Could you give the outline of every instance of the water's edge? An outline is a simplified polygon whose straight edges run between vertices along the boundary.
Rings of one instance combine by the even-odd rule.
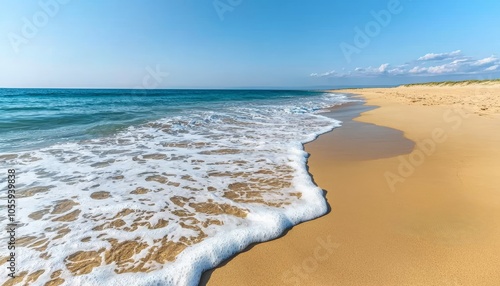
[[[300,225],[317,219],[329,214],[331,210],[331,208],[325,195],[324,196],[326,190],[322,189],[314,180],[314,174],[309,172],[309,160],[307,159],[305,167],[314,185],[322,190],[324,199],[327,207],[327,211],[317,217],[302,221],[296,224],[292,225],[285,229],[278,236],[265,241],[256,242],[252,242],[242,250],[233,254],[214,267],[204,270],[197,285],[200,286],[205,286],[209,284],[211,276],[214,272],[223,267],[240,254],[249,251],[254,247],[262,243],[265,243],[277,240],[287,235],[290,230]],[[353,105],[356,106],[364,106],[366,103],[363,98],[355,94],[349,94],[341,93],[354,101],[340,104],[327,109],[328,111],[322,114],[324,116],[330,117],[341,121],[341,125],[321,134],[319,134],[312,140],[302,143],[302,150],[305,150],[306,145],[318,140],[322,136],[332,132],[337,128],[341,128],[344,122],[342,118],[334,117],[336,112],[340,112]],[[355,111],[350,113],[350,118],[345,118],[345,120],[353,120],[351,119],[357,117],[362,113]],[[335,93],[335,91],[328,90],[327,92]],[[307,153],[307,158],[312,154]]]

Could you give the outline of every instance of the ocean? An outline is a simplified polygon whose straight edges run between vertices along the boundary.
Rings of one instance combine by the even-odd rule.
[[[0,179],[2,189],[8,185],[8,170],[15,170],[15,220],[16,224],[15,273],[37,286],[59,279],[70,285],[197,285],[203,271],[210,269],[253,243],[273,239],[295,224],[318,217],[328,210],[321,189],[314,184],[307,170],[307,155],[302,145],[339,126],[342,122],[322,115],[327,108],[352,101],[344,95],[320,91],[208,90],[96,90],[74,89],[0,89],[0,169],[4,174]],[[1,205],[0,218],[2,229],[8,229],[7,191],[0,194]],[[0,268],[0,277],[7,277],[9,271],[5,265]],[[0,244],[6,246],[10,237],[1,235]]]

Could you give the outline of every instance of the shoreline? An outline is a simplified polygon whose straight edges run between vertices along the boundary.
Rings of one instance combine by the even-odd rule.
[[[323,112],[322,115],[330,118],[333,113],[337,116],[333,118],[342,121],[342,125],[327,132],[319,135],[314,139],[306,143],[302,143],[303,150],[306,151],[306,146],[316,141],[321,137],[334,131],[342,127],[345,122],[344,120],[350,120],[360,115],[362,111],[370,110],[376,106],[365,106],[366,102],[362,101],[357,102],[351,102],[343,103],[330,107],[327,112]],[[326,197],[326,192],[323,188],[324,198],[327,204],[327,212],[319,217],[301,222],[287,229],[277,237],[267,241],[261,242],[256,242],[252,243],[243,250],[231,256],[215,267],[209,270],[205,270],[202,274],[199,285],[202,286],[207,285],[211,285],[210,278],[213,272],[228,264],[236,257],[241,254],[249,251],[259,244],[270,242],[280,239],[296,226],[318,219],[329,214],[331,211],[330,205]],[[314,185],[318,186],[314,179],[314,175],[309,170],[309,157],[306,162],[306,169]],[[354,94],[349,94],[348,97],[358,97]],[[338,116],[339,113],[344,115]]]
[[[500,167],[500,152],[495,147],[500,140],[500,136],[495,134],[495,128],[500,120],[495,105],[484,101],[478,106],[475,98],[455,101],[448,91],[434,86],[433,91],[443,95],[437,98],[421,95],[400,96],[406,90],[390,89],[371,89],[334,91],[361,94],[366,100],[365,106],[376,105],[381,107],[363,112],[360,116],[351,121],[392,130],[394,136],[388,136],[381,130],[360,133],[360,127],[369,130],[369,125],[343,126],[321,136],[304,146],[310,155],[308,162],[309,170],[318,186],[326,191],[326,199],[331,207],[331,212],[317,219],[294,226],[278,239],[255,245],[217,267],[209,276],[208,285],[356,285],[498,285],[500,276],[495,269],[500,268],[500,243],[495,240],[500,234],[500,224],[494,218],[500,216],[500,194],[495,190],[500,182],[495,176],[495,170]],[[418,162],[418,166],[409,167],[411,175],[398,172],[402,160]],[[434,140],[435,147],[425,149],[421,143],[427,140]],[[483,88],[471,87],[476,95],[483,96]],[[463,92],[463,87],[453,87],[451,94]],[[408,151],[408,141],[418,142]],[[497,90],[489,87],[485,91],[497,94]],[[365,154],[355,157],[356,150],[362,150]],[[429,88],[418,87],[410,90],[420,89],[429,92]],[[469,110],[461,114],[459,106]],[[484,109],[484,104],[494,107]]]
[[[337,160],[342,161],[350,160],[357,161],[395,156],[410,151],[414,147],[414,142],[405,138],[402,131],[369,123],[355,121],[365,112],[379,108],[379,106],[373,105],[368,105],[365,99],[354,93],[349,93],[348,96],[358,99],[362,101],[345,103],[331,107],[328,112],[321,113],[323,116],[330,117],[342,121],[342,126],[320,135],[312,141],[303,144],[303,148],[311,157],[310,145],[319,143],[311,153],[323,153],[329,150],[341,156]],[[331,213],[330,203],[328,197],[328,191],[316,182],[314,173],[312,173],[310,163],[311,158],[309,157],[306,164],[306,167],[314,184],[321,188],[325,194],[325,200],[328,205],[328,211],[323,215],[314,219],[302,222],[284,231],[280,236],[268,241],[253,243],[242,251],[225,260],[224,262],[214,268],[203,273],[199,285],[220,285],[230,285],[234,283],[241,283],[241,281],[232,279],[229,283],[224,282],[224,279],[215,281],[211,278],[213,273],[222,269],[231,264],[233,260],[246,253],[253,251],[254,248],[286,238],[287,234],[296,228],[323,218]],[[371,137],[377,137],[377,141],[375,144],[375,153],[372,148],[367,153],[364,145],[351,145],[353,141],[362,139],[366,136]],[[340,139],[338,137],[348,137],[347,140],[336,140],[334,146],[327,144],[332,138],[331,136],[336,139]],[[254,285],[250,276],[250,279],[246,285]],[[337,247],[338,243],[332,243],[332,247]],[[362,130],[361,136],[356,132]],[[356,155],[353,151],[360,152]],[[258,283],[266,283],[263,280]],[[264,285],[274,285],[272,284],[261,284]],[[342,132],[341,136],[337,134]]]

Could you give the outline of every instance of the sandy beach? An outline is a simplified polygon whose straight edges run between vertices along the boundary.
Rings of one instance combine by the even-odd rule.
[[[373,89],[338,90],[334,92],[358,94],[366,101],[365,105],[355,104],[332,110],[329,116],[343,120],[344,125],[306,145],[306,151],[311,154],[308,162],[309,170],[318,186],[325,190],[331,210],[323,217],[295,226],[281,237],[272,241],[255,245],[231,259],[216,269],[205,274],[202,284],[213,285],[438,285],[448,286],[469,285],[500,285],[500,132],[500,84],[486,84],[447,86],[419,86]]]

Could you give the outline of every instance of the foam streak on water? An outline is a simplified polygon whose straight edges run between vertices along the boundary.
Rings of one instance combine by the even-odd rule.
[[[18,177],[18,201],[17,218],[22,225],[18,228],[17,273],[35,285],[42,285],[49,281],[63,281],[69,285],[197,285],[203,271],[215,266],[252,243],[269,240],[278,236],[288,227],[325,214],[327,207],[321,189],[314,185],[306,169],[306,154],[301,145],[338,126],[339,122],[321,115],[318,110],[347,101],[342,95],[324,94],[313,98],[303,98],[261,103],[229,104],[216,108],[190,109],[168,117],[133,126],[110,136],[64,143],[28,151],[2,154],[2,169],[15,167]],[[7,270],[4,264],[0,269],[0,277],[6,277]],[[0,244],[6,246],[6,238],[2,236]],[[2,215],[2,228],[8,223]]]

